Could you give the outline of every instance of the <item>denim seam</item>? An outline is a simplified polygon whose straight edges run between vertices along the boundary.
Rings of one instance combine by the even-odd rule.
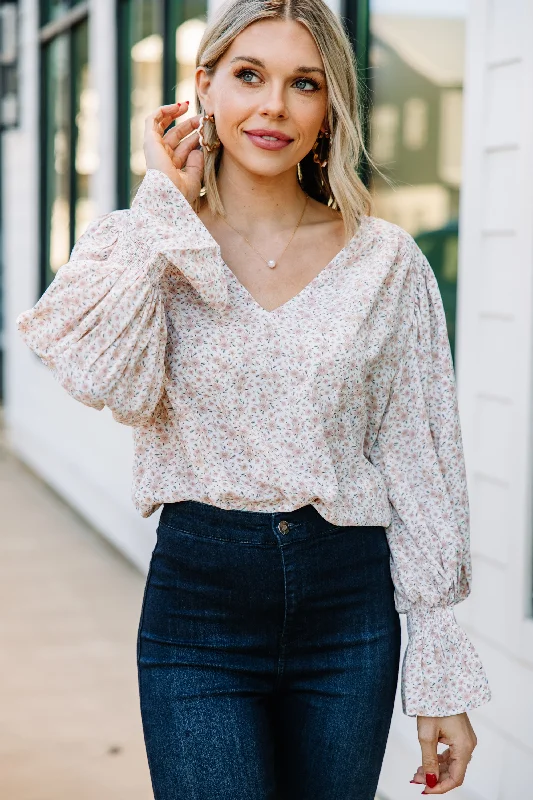
[[[284,599],[284,615],[282,628],[279,645],[280,650],[277,673],[275,684],[275,688],[278,688],[283,677],[284,671],[284,663],[285,645],[284,638],[286,634],[287,610],[287,586],[285,560],[283,550],[284,544],[280,543],[280,554],[282,563],[283,575]]]
[[[160,528],[168,528],[171,530],[191,537],[239,544],[249,544],[257,547],[264,548],[262,547],[268,548],[277,546],[275,540],[272,544],[264,543],[264,544],[256,542],[252,540],[245,540],[212,536],[190,532],[167,523],[161,523]]]

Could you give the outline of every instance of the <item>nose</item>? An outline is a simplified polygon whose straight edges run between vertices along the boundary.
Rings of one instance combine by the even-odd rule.
[[[287,112],[285,94],[283,86],[276,86],[274,83],[265,93],[262,99],[262,105],[260,113],[267,116],[279,118],[280,116],[287,117]]]

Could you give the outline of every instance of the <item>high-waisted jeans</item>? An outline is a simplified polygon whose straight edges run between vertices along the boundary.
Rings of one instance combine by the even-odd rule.
[[[336,526],[326,521],[311,504],[290,512],[271,513],[230,510],[190,500],[163,505],[144,593],[137,640],[138,679],[143,731],[155,800],[374,800],[389,731],[399,672],[401,625],[395,606],[385,529],[380,526]]]

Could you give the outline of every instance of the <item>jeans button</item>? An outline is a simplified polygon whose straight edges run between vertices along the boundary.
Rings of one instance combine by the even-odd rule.
[[[289,523],[285,520],[281,520],[278,524],[278,531],[283,534],[286,534],[289,528]]]

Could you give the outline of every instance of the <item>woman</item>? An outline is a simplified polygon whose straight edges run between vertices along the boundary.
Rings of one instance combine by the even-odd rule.
[[[71,395],[92,408],[108,407],[117,421],[133,427],[135,447],[133,501],[144,518],[163,505],[145,588],[137,645],[142,720],[155,800],[182,798],[372,800],[376,790],[393,711],[400,655],[400,613],[406,613],[409,639],[402,667],[401,692],[404,714],[416,717],[423,762],[412,779],[428,794],[443,794],[461,784],[477,740],[466,713],[491,699],[487,680],[476,651],[454,618],[453,605],[469,596],[471,581],[467,491],[452,364],[442,303],[433,271],[411,236],[400,227],[370,215],[370,196],[355,172],[362,146],[355,75],[349,42],[337,18],[321,0],[229,0],[209,23],[198,51],[196,85],[200,114],[180,122],[188,103],[163,106],[147,118],[145,136],[147,171],[130,208],[102,215],[91,224],[39,302],[17,318],[20,333]],[[450,747],[437,755],[438,741]]]

